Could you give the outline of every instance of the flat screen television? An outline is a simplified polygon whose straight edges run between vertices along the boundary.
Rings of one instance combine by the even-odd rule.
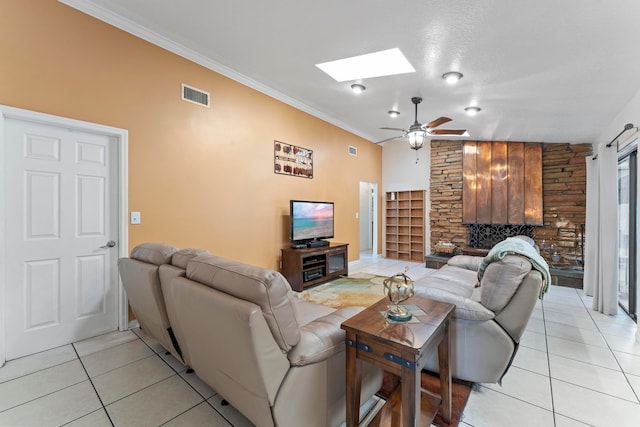
[[[291,222],[290,231],[290,238],[292,242],[306,242],[334,237],[334,202],[328,202],[312,201],[290,200],[290,218]]]

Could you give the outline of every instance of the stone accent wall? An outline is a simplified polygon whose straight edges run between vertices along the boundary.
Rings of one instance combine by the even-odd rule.
[[[452,242],[459,247],[467,245],[468,233],[467,225],[462,224],[462,141],[441,141],[433,140],[431,144],[431,162],[430,185],[431,202],[430,215],[431,243],[432,247],[430,253],[434,252],[433,247],[440,241]]]
[[[543,144],[543,208],[544,226],[535,228],[536,241],[540,244],[544,240],[549,249],[543,252],[544,257],[551,263],[551,244],[560,256],[560,260],[552,263],[557,266],[581,264],[581,225],[585,223],[586,191],[586,172],[585,157],[592,155],[592,144]],[[434,245],[439,241],[450,241],[459,246],[467,246],[468,234],[467,225],[462,224],[462,141],[431,141],[431,204],[430,217],[432,253]]]
[[[585,224],[586,204],[586,162],[592,154],[592,144],[544,144],[543,149],[543,204],[544,226],[536,228],[536,240],[539,244],[544,240],[547,246],[554,245],[561,258],[559,262],[553,262],[554,265],[563,265],[582,266],[581,226]],[[549,248],[543,255],[550,262],[551,249]]]

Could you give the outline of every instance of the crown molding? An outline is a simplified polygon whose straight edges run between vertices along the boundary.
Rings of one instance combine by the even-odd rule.
[[[289,105],[351,133],[361,137],[373,143],[376,139],[360,131],[333,117],[313,108],[302,102],[232,69],[198,52],[157,33],[125,17],[103,7],[90,0],[58,0],[59,2],[155,45],[204,67]]]

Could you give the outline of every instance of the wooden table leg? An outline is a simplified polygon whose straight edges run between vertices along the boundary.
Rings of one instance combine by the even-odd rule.
[[[421,374],[420,370],[403,366],[401,373],[401,387],[402,393],[401,397],[402,415],[402,427],[420,427],[421,405],[421,387],[420,378]]]
[[[401,409],[402,411],[401,396],[402,388],[398,388],[392,394],[388,400],[388,402],[391,406],[391,416],[390,423],[386,424],[380,424],[380,426],[384,426],[389,425],[395,427],[400,427],[402,422],[402,416]]]
[[[442,400],[442,417],[445,422],[450,423],[452,411],[451,396],[452,380],[450,366],[450,337],[449,328],[450,322],[446,321],[444,329],[444,335],[438,347],[438,353],[440,384],[440,392]]]
[[[346,361],[346,393],[345,397],[346,401],[346,427],[357,427],[359,423],[359,415],[361,388],[362,374],[360,366],[356,360],[356,347],[351,345],[347,344],[345,357]],[[355,343],[356,339],[355,334],[347,332],[346,340]]]

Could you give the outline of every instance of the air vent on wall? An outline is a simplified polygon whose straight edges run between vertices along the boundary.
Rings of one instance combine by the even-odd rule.
[[[210,107],[210,95],[209,93],[193,87],[189,86],[185,84],[182,84],[182,99],[189,102],[208,107]]]
[[[348,149],[348,154],[352,156],[357,156],[357,147],[351,146],[349,144]]]

